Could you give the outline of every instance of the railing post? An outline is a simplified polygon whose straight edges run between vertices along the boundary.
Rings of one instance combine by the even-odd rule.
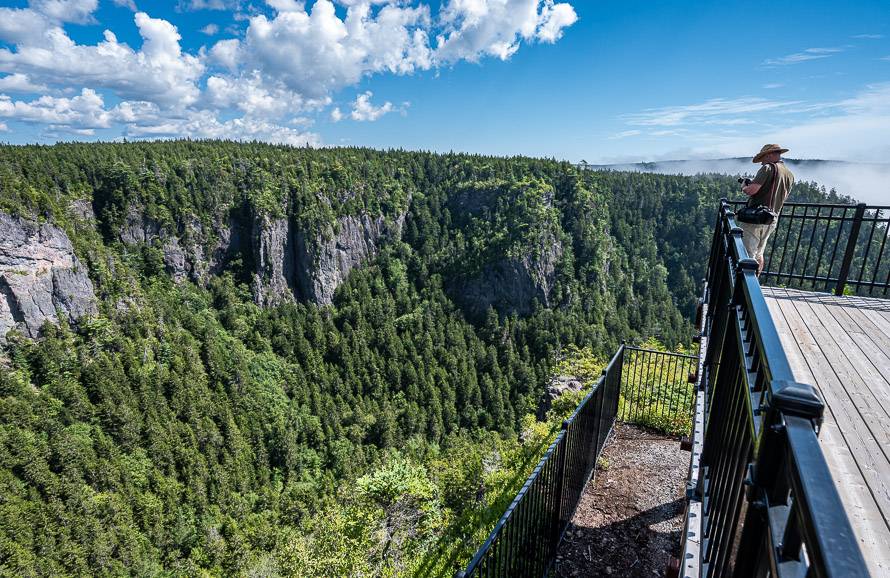
[[[593,445],[593,463],[592,468],[596,469],[596,459],[600,450],[600,441],[603,436],[603,431],[604,427],[608,432],[608,428],[605,423],[605,416],[604,411],[608,402],[607,385],[608,371],[605,367],[601,372],[601,376],[599,380],[600,396],[599,408],[597,412],[595,421],[596,425],[596,434]]]
[[[773,504],[782,504],[787,500],[788,486],[786,471],[787,463],[785,421],[785,415],[792,415],[808,419],[815,424],[821,423],[824,407],[824,403],[813,385],[784,381],[773,381],[770,385],[770,396],[764,418],[757,454],[749,468],[747,499],[749,503],[742,531],[734,576],[743,577],[754,575],[765,530],[768,520],[768,507]]]
[[[843,295],[846,284],[849,274],[863,219],[866,207],[864,203],[857,204],[848,240],[834,293],[839,296]]]

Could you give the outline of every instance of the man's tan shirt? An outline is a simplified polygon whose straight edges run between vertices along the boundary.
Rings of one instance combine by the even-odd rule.
[[[787,168],[783,162],[780,161],[774,165],[779,170],[779,181],[775,196],[772,200],[770,208],[776,213],[780,213],[794,183],[794,174]],[[763,164],[752,182],[762,185],[757,193],[750,198],[748,206],[767,205],[772,187],[772,174],[773,166],[769,164]]]

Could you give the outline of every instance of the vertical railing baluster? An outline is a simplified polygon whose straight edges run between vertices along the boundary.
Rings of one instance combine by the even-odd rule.
[[[866,207],[863,203],[857,204],[851,227],[850,235],[848,239],[839,274],[837,283],[834,292],[838,296],[843,295],[853,260]]]
[[[654,411],[656,419],[665,413],[665,395],[662,394],[662,390],[666,391],[669,396],[670,390],[664,387],[664,373],[665,367],[670,362],[671,358],[661,354],[655,354],[657,365],[658,363],[659,372],[656,383],[652,385],[656,401]]]
[[[802,267],[802,270],[805,277],[808,270],[809,259],[815,237],[817,227],[821,213],[821,206],[816,207],[816,213],[812,221],[810,240],[807,245],[807,249]],[[804,281],[810,281],[810,289],[815,288],[815,274],[809,279],[801,278],[801,287],[805,288]]]
[[[552,549],[555,555],[558,547],[559,539],[561,532],[562,502],[565,478],[565,444],[566,438],[563,436],[563,443],[557,463],[555,497],[554,520],[552,534],[553,545]],[[568,422],[563,422],[562,430],[565,432],[568,426]]]
[[[834,290],[834,288],[831,284],[832,280],[837,284],[837,280],[840,276],[840,262],[837,271],[838,277],[832,278],[831,276],[835,263],[839,263],[836,259],[838,250],[840,246],[841,237],[843,236],[845,224],[849,221],[852,228],[852,218],[848,216],[851,209],[855,212],[855,207],[844,207],[843,212],[838,223],[837,234],[834,238],[834,243],[831,256],[828,262],[828,270],[825,291]]]
[[[887,295],[888,291],[890,291],[890,266],[888,266],[887,275],[883,284],[883,295]],[[890,221],[888,221],[888,227],[887,225],[888,230],[886,233],[890,236]]]
[[[790,240],[792,227],[796,213],[797,205],[794,205],[788,219],[788,224],[787,231],[778,267],[776,279],[776,284],[781,283],[781,275],[784,271],[784,265],[787,252],[788,244]]]
[[[868,219],[864,218],[863,221],[870,221],[872,226],[868,236],[867,242],[866,240],[864,253],[862,256],[862,263],[859,271],[859,275],[855,283],[857,288],[857,294],[862,284],[862,280],[865,274],[868,264],[868,258],[870,254],[875,230],[877,223],[877,219]]]
[[[816,267],[814,275],[813,290],[816,290],[816,285],[820,269],[822,267],[823,261],[822,262],[825,247],[829,234],[832,222],[832,218],[834,214],[834,208],[832,205],[827,219],[824,233],[822,236],[822,240],[817,258],[816,259]],[[827,278],[830,277],[830,264],[829,262],[828,271],[823,275]],[[821,208],[820,210],[820,217],[821,215]]]
[[[804,213],[800,218],[800,224],[795,245],[793,256],[789,270],[789,277],[788,284],[794,286],[803,287],[802,283],[790,275],[794,275],[798,255],[803,237],[803,233],[809,212],[809,206],[804,204]]]
[[[869,295],[872,295],[872,292],[876,285],[878,280],[878,276],[880,273],[880,266],[882,262],[888,236],[888,229],[889,227],[885,226],[882,235],[882,239],[874,268],[874,272],[872,276],[872,280],[869,287]],[[884,209],[876,209],[875,218],[876,223],[880,221],[880,216],[883,210]],[[888,217],[888,223],[890,223],[890,217]]]

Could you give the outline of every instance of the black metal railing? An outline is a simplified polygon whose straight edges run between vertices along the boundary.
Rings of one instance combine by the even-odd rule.
[[[890,206],[882,206],[798,203],[785,203],[775,231],[771,237],[764,255],[765,265],[761,278],[761,283],[809,290],[833,292],[837,295],[849,294],[883,296],[890,295],[890,243],[887,238],[890,231]],[[732,201],[734,208],[742,205],[745,201]]]
[[[697,357],[650,350],[622,345],[587,395],[568,419],[563,422],[561,430],[521,489],[464,571],[458,573],[459,577],[495,577],[544,576],[552,565],[563,534],[572,518],[619,412],[624,420],[631,422],[657,418],[672,423],[692,415],[693,393],[688,383],[688,373],[696,364]]]
[[[689,497],[699,515],[687,521],[687,536],[696,536],[698,552],[688,552],[689,542],[684,546],[684,557],[699,561],[698,577],[793,576],[869,576],[866,566],[816,437],[825,405],[812,385],[796,383],[756,276],[757,263],[748,257],[729,202],[721,200],[721,205],[713,240],[704,296],[703,340],[706,344],[699,385],[704,416],[697,422],[703,431],[703,441],[697,471],[697,482]]]
[[[618,415],[620,421],[639,424],[677,433],[688,434],[691,427],[695,394],[694,383],[698,362],[698,356],[644,349],[627,345],[624,349],[624,360],[621,384],[621,396]]]

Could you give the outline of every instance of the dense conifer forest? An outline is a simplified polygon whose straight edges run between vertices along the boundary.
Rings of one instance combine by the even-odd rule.
[[[717,198],[736,196],[736,179],[712,175],[689,177],[586,170],[555,160],[345,148],[305,149],[253,143],[176,141],[172,142],[0,147],[0,213],[61,227],[87,271],[96,295],[97,314],[45,326],[37,340],[12,330],[0,350],[0,573],[7,575],[302,575],[335,576],[452,575],[489,530],[577,397],[561,398],[545,420],[536,419],[546,383],[555,372],[570,371],[581,347],[590,373],[624,340],[657,339],[670,349],[687,343],[710,242]],[[319,285],[329,272],[309,259],[305,271],[289,271],[291,243],[314,257],[361,222],[363,258],[339,283]],[[288,227],[283,260],[267,250],[277,222]],[[805,182],[792,192],[796,200],[839,199]],[[331,291],[330,301],[310,298],[307,286]],[[168,241],[174,237],[189,255],[181,260]]]

